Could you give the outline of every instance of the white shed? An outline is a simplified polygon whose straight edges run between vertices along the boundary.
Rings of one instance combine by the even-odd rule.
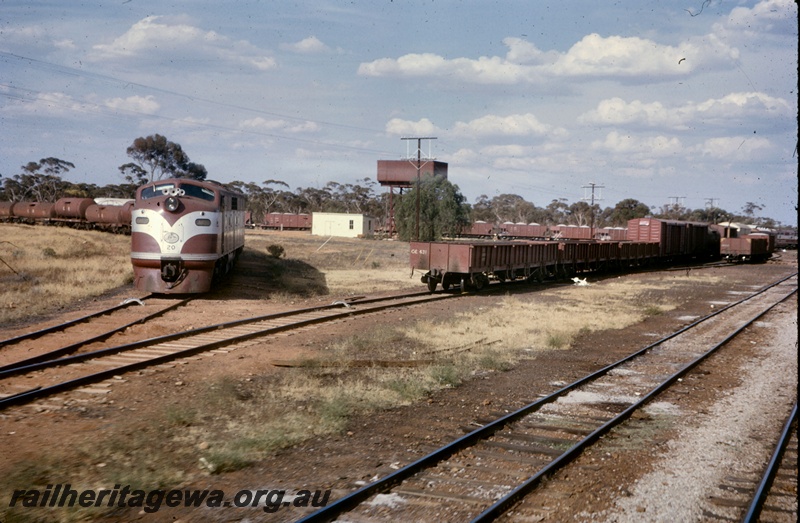
[[[344,237],[361,237],[370,236],[374,233],[377,223],[375,219],[362,214],[334,213],[314,212],[312,218],[312,235]]]

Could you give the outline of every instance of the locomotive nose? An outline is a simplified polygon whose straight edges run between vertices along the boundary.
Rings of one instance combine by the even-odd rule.
[[[165,208],[170,212],[174,212],[178,209],[180,202],[177,197],[173,196],[169,196],[165,201]]]

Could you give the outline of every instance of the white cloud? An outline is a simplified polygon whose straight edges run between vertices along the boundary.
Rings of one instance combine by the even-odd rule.
[[[556,51],[545,52],[541,51],[533,44],[523,39],[514,37],[507,37],[502,41],[509,49],[505,56],[508,62],[519,64],[530,64],[553,63],[556,61],[559,55]]]
[[[15,44],[27,46],[39,47],[46,43],[50,43],[48,32],[43,26],[27,26],[19,27],[9,26],[2,29],[2,41],[0,49],[5,49],[10,44]]]
[[[710,99],[696,106],[695,111],[699,117],[730,121],[748,118],[758,118],[781,119],[792,118],[794,110],[786,100],[757,92],[743,92],[741,93],[732,93],[720,99]]]
[[[469,136],[486,136],[490,135],[501,136],[564,136],[568,133],[565,129],[545,124],[541,122],[531,113],[504,116],[488,115],[466,122],[456,122],[453,131],[456,135]]]
[[[543,52],[527,41],[517,38],[506,38],[503,43],[510,49],[505,57],[454,58],[448,59],[432,53],[408,54],[395,59],[384,58],[359,65],[358,74],[365,76],[386,77],[423,77],[454,78],[465,82],[481,84],[512,84],[535,83],[554,78],[597,77],[616,77],[620,78],[685,76],[699,67],[707,69],[726,65],[738,58],[738,50],[729,46],[714,35],[690,39],[673,46],[659,44],[649,39],[615,36],[603,37],[597,34],[591,34],[584,37],[565,53]]]
[[[644,136],[624,134],[616,131],[612,131],[606,135],[605,140],[598,140],[592,143],[592,149],[607,151],[613,154],[626,155],[632,154],[637,155],[646,155],[652,157],[662,157],[677,154],[683,150],[683,146],[678,138],[662,136]]]
[[[616,76],[627,77],[644,75],[649,76],[663,76],[684,75],[702,63],[708,63],[715,53],[709,52],[708,46],[703,46],[688,42],[681,43],[678,47],[661,45],[651,40],[635,37],[612,36],[604,38],[597,34],[589,34],[577,43],[553,65],[552,73],[558,76],[593,76],[611,77]],[[709,42],[715,47],[721,44],[717,42]]]
[[[319,131],[320,127],[318,123],[307,121],[292,122],[282,119],[267,119],[260,117],[245,120],[240,123],[239,127],[244,130],[256,132],[262,132],[271,133],[276,132],[293,133],[303,133]]]
[[[298,42],[290,44],[281,44],[281,49],[301,54],[325,53],[330,51],[330,48],[321,41],[315,36],[312,35]]]
[[[546,136],[550,138],[567,136],[568,132],[563,127],[556,127],[541,122],[531,113],[502,116],[488,115],[466,122],[456,122],[453,126],[451,133],[456,136],[465,137],[483,137],[487,136],[504,137],[515,137]],[[388,134],[406,136],[426,136],[440,134],[446,132],[435,125],[427,118],[423,118],[416,122],[393,117],[386,125],[385,129]]]
[[[714,26],[715,31],[724,34],[739,32],[751,37],[767,33],[797,36],[797,19],[798,13],[797,2],[790,0],[763,0],[751,8],[745,7],[735,7],[725,21]]]
[[[214,31],[208,31],[183,23],[172,23],[160,16],[150,16],[136,23],[124,35],[117,37],[111,44],[100,44],[93,46],[92,58],[96,60],[110,60],[133,59],[164,62],[181,62],[184,67],[194,61],[214,60],[247,66],[259,70],[267,70],[276,66],[275,60],[264,51],[244,41],[235,41]]]
[[[385,129],[388,134],[404,136],[427,136],[440,134],[441,130],[436,127],[429,119],[423,118],[416,122],[396,118],[392,118],[386,125]]]
[[[697,124],[710,125],[708,124],[728,125],[740,122],[752,122],[756,120],[785,120],[791,118],[792,108],[786,100],[755,92],[730,93],[722,98],[707,100],[701,103],[688,102],[678,107],[666,107],[659,102],[645,103],[639,100],[627,102],[617,97],[601,101],[595,109],[581,115],[578,119],[580,123],[592,125],[630,125],[679,129],[686,129]]]
[[[695,149],[698,153],[716,160],[731,161],[740,161],[749,162],[765,156],[772,149],[772,145],[767,139],[759,137],[733,136],[734,137],[725,137],[713,138],[706,140]]]
[[[638,100],[627,102],[620,98],[616,97],[610,99],[602,100],[595,109],[579,116],[578,121],[585,124],[596,125],[613,125],[636,124],[650,126],[678,127],[683,125],[684,119],[679,114],[678,110],[671,111],[664,107],[660,102],[644,103]]]
[[[449,77],[463,81],[484,84],[511,84],[520,83],[531,72],[530,68],[509,62],[501,57],[481,57],[476,60],[461,58],[448,60],[438,55],[430,53],[422,54],[409,54],[396,59],[383,58],[369,63],[361,63],[358,69],[358,74],[365,76],[432,77]]]
[[[85,106],[69,95],[58,92],[47,92],[43,93],[39,93],[32,99],[14,106],[21,111],[27,113],[32,113],[41,116],[49,117],[56,116],[62,116],[73,112],[85,110]]]
[[[533,149],[529,146],[519,145],[494,145],[481,148],[481,153],[493,157],[513,156],[518,157],[530,155],[533,153]]]
[[[64,39],[58,40],[53,42],[54,47],[60,50],[69,51],[77,49],[77,47],[72,39]]]
[[[154,114],[160,109],[160,105],[153,96],[148,96],[144,97],[140,96],[131,96],[133,97],[121,98],[115,98],[107,100],[104,105],[112,109],[129,111],[148,114]]]

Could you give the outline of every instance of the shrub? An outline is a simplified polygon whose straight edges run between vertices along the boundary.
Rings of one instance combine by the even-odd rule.
[[[285,250],[283,246],[276,244],[267,246],[267,250],[270,255],[275,258],[280,258],[285,255]]]
[[[643,310],[643,314],[647,317],[657,316],[662,314],[663,312],[661,308],[659,306],[655,305],[647,305]]]
[[[446,364],[446,365],[431,366],[428,371],[435,383],[445,387],[455,387],[461,383],[461,376],[460,376],[457,368],[453,365]]]

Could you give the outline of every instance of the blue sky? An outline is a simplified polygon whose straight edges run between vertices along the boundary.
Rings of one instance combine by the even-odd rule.
[[[449,177],[473,203],[480,194],[515,193],[542,207],[559,197],[574,203],[587,195],[584,185],[601,184],[602,207],[633,197],[653,207],[678,201],[692,210],[712,203],[738,213],[747,201],[765,207],[759,214],[790,224],[797,224],[797,4],[791,0],[570,1],[332,0],[283,1],[121,0],[115,2],[0,0],[0,172],[5,178],[20,173],[22,164],[53,156],[77,165],[63,177],[71,182],[122,183],[118,167],[130,161],[124,150],[138,137],[158,133],[181,145],[192,160],[207,167],[210,178],[224,182],[282,180],[294,188],[375,179],[377,159],[401,159],[411,153],[402,137],[430,136],[438,139],[423,144],[423,151],[449,164]]]

